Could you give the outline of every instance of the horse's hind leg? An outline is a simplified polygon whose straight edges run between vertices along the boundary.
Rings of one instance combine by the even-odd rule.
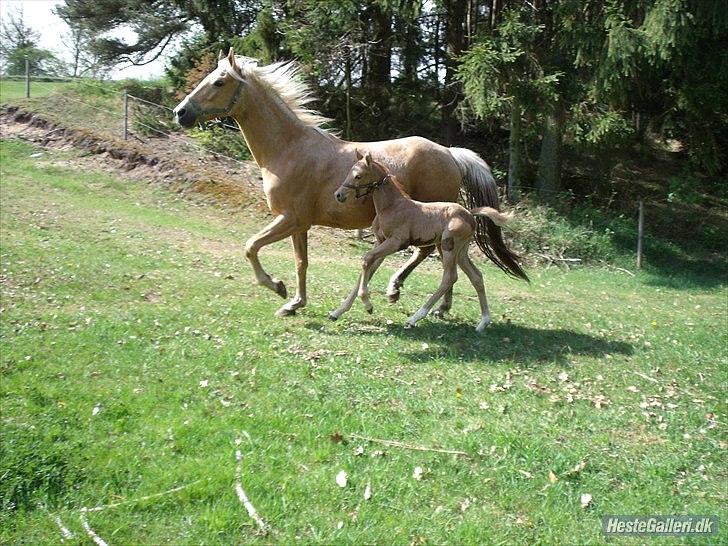
[[[287,316],[294,315],[297,309],[304,307],[307,303],[306,288],[306,274],[308,265],[307,244],[307,231],[294,234],[291,236],[293,244],[296,266],[296,274],[297,284],[296,293],[294,297],[277,311],[275,315],[282,316]]]
[[[390,303],[396,303],[399,299],[400,293],[400,289],[403,285],[406,279],[414,269],[432,253],[435,247],[432,245],[427,247],[418,247],[408,261],[391,277],[386,294]]]
[[[479,323],[476,328],[478,332],[482,331],[491,321],[484,285],[482,274],[469,257],[467,247],[463,249],[458,258],[458,264],[468,277],[470,281],[477,293],[481,310],[481,318]]]
[[[426,316],[432,307],[446,292],[452,288],[457,279],[457,272],[456,253],[452,250],[447,250],[443,249],[443,276],[440,285],[436,291],[418,311],[405,322],[405,327],[413,327],[418,321]]]
[[[258,258],[258,253],[263,247],[283,239],[295,233],[299,228],[296,221],[292,218],[283,215],[279,215],[261,231],[251,237],[245,244],[245,254],[252,266],[258,283],[268,288],[276,293],[283,298],[287,298],[287,291],[285,286],[280,280],[271,278],[264,270]]]

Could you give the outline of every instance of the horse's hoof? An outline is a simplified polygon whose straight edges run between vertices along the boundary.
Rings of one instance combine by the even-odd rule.
[[[387,294],[387,296],[389,303],[393,304],[398,302],[400,296],[399,292],[395,292],[393,293]]]
[[[291,316],[295,316],[296,314],[296,310],[284,306],[277,310],[275,314],[279,317]]]
[[[273,280],[274,289],[275,293],[279,295],[281,298],[286,299],[287,297],[287,289],[285,285],[282,281],[278,280]]]
[[[368,306],[370,307],[366,307],[365,310],[368,314],[373,314],[373,306]]]
[[[435,309],[437,310],[433,311],[433,315],[437,318],[443,319],[447,313],[449,311],[445,309]]]
[[[334,322],[337,321],[339,317],[335,314],[332,312],[331,311],[328,315],[329,320],[334,321]]]
[[[406,329],[410,329],[415,327],[415,323],[407,321],[406,323],[405,321],[404,328]]]

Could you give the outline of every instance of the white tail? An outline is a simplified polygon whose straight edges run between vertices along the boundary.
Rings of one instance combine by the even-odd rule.
[[[487,217],[494,222],[497,226],[504,226],[514,217],[512,212],[503,213],[491,207],[484,206],[475,208],[470,211],[473,215],[478,216],[483,216]]]

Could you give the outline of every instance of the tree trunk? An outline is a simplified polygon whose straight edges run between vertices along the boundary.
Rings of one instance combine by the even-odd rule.
[[[417,68],[421,53],[419,43],[420,33],[420,29],[416,22],[409,20],[405,22],[406,27],[402,54],[403,68],[403,80],[409,84],[413,84],[417,82]]]
[[[446,145],[451,145],[454,141],[457,134],[458,126],[457,121],[454,116],[454,111],[462,97],[455,75],[457,66],[455,60],[462,52],[464,48],[464,28],[467,4],[466,0],[446,0],[445,4],[447,12],[446,31],[446,50],[445,65],[446,69],[441,110],[443,133],[442,137]]]
[[[549,200],[553,198],[556,192],[561,191],[562,140],[563,136],[564,114],[562,105],[558,103],[545,117],[539,160],[538,175],[538,187],[541,197]]]
[[[518,99],[514,97],[511,110],[510,123],[509,150],[509,165],[507,187],[507,196],[510,202],[515,203],[519,201],[520,197],[522,170],[521,122],[522,107]]]
[[[351,59],[351,49],[349,46],[346,51],[345,66],[346,101],[346,139],[351,141],[351,88],[352,84],[351,77],[352,66]]]
[[[369,51],[368,74],[368,86],[375,89],[382,87],[386,87],[390,84],[391,62],[392,20],[391,12],[385,9],[378,3],[373,3],[371,7],[371,12],[372,34]]]

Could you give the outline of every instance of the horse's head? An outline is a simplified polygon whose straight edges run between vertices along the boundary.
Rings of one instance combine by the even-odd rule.
[[[344,203],[347,199],[351,190],[354,190],[356,199],[367,195],[383,184],[387,179],[389,175],[385,168],[379,163],[372,160],[371,153],[367,151],[363,155],[357,148],[356,153],[357,161],[350,170],[345,180],[342,184],[336,191],[334,195],[338,202]]]
[[[245,77],[237,61],[232,47],[226,57],[220,50],[217,68],[205,77],[192,92],[187,95],[173,110],[177,122],[184,127],[188,128],[211,119],[229,116],[234,108],[239,105],[245,84]]]

